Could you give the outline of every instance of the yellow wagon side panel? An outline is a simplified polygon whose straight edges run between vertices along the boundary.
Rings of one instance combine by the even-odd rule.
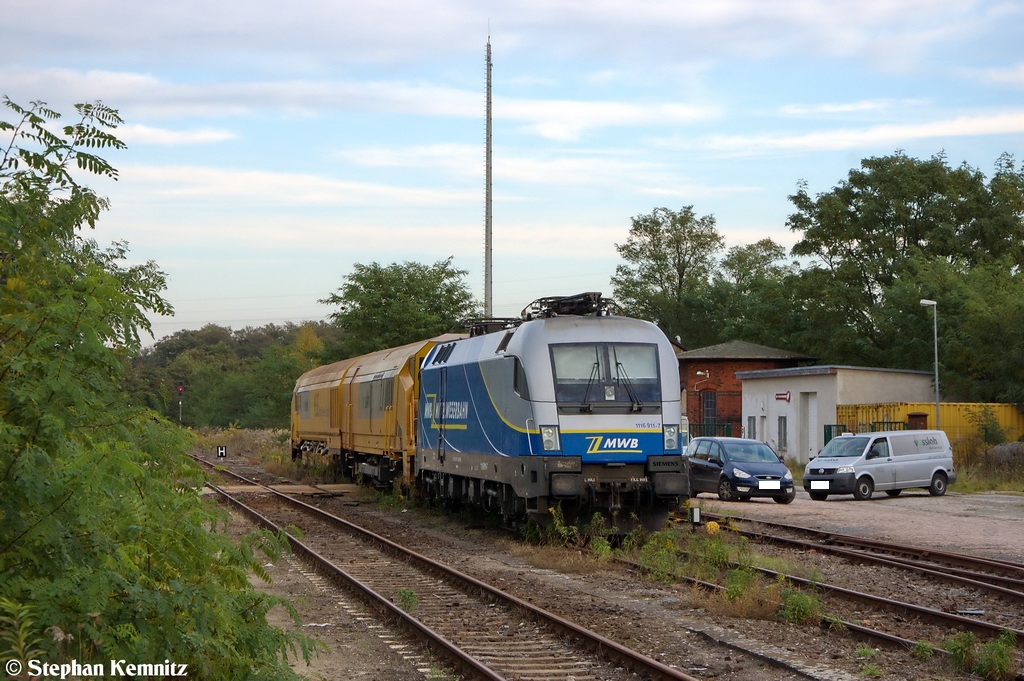
[[[411,470],[410,462],[415,450],[415,421],[419,364],[434,345],[465,337],[459,334],[446,334],[438,337],[364,355],[316,368],[298,377],[292,402],[292,447],[324,454],[383,457],[402,462],[403,471]]]

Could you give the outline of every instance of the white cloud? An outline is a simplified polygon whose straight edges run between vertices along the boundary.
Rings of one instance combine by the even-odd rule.
[[[781,107],[780,112],[785,115],[800,116],[839,114],[873,112],[882,112],[898,108],[918,107],[923,104],[923,100],[915,100],[911,99],[897,100],[883,99],[879,100],[862,100],[854,102],[845,102],[810,104],[791,104]]]
[[[479,194],[441,189],[422,189],[392,185],[336,180],[324,176],[260,171],[188,166],[134,166],[121,168],[122,187],[132,190],[132,202],[160,201],[171,197],[177,200],[221,200],[232,203],[240,199],[251,201],[256,205],[358,205],[443,205],[478,199]]]
[[[100,71],[76,72],[67,68],[0,72],[0,77],[7,76],[22,90],[40,89],[62,93],[66,100],[102,99],[123,108],[131,107],[139,114],[158,116],[202,115],[216,117],[253,113],[259,110],[280,110],[303,116],[352,111],[413,114],[423,116],[466,118],[483,118],[483,92],[406,81],[300,80],[222,83],[175,83],[136,73]],[[632,102],[529,99],[497,97],[494,102],[493,115],[495,120],[522,121],[524,129],[547,139],[571,141],[596,130],[618,126],[681,124],[711,118],[717,115],[717,108],[670,102],[636,103]],[[203,131],[200,141],[211,141],[216,131]],[[169,136],[156,143],[179,143],[187,139],[174,140]],[[135,133],[141,136],[146,130],[140,125]]]
[[[982,77],[992,82],[1014,85],[1024,86],[1024,63],[1015,64],[1017,65],[996,69],[987,69],[979,72]]]
[[[204,129],[174,131],[142,125],[124,125],[116,129],[115,134],[118,138],[127,143],[148,144],[162,146],[172,146],[216,143],[233,139],[237,136],[229,131],[204,128]]]
[[[776,152],[842,150],[904,143],[909,140],[950,137],[981,136],[1016,134],[1024,133],[1024,110],[1000,114],[962,116],[945,120],[922,123],[881,125],[858,129],[852,128],[822,131],[799,135],[777,134],[753,135],[720,135],[707,137],[703,142],[703,146],[710,150],[738,155],[753,155]]]
[[[650,103],[640,104],[629,102],[597,101],[535,100],[501,100],[496,107],[501,118],[517,121],[524,121],[526,129],[548,139],[564,141],[573,141],[593,130],[616,126],[668,125],[689,123],[709,119],[717,115],[717,109],[677,103]]]

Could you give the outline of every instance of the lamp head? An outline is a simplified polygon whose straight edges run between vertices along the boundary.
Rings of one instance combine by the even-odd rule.
[[[937,302],[933,300],[925,299],[921,299],[920,301],[920,305],[925,306],[937,306]]]

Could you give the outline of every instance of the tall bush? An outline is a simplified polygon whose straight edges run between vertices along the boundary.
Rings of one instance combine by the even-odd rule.
[[[151,412],[130,405],[122,390],[126,361],[139,350],[139,332],[150,329],[144,312],[167,313],[164,275],[153,262],[125,267],[127,246],[119,243],[105,249],[84,236],[108,202],[77,181],[75,173],[85,171],[116,179],[118,171],[91,151],[125,147],[111,132],[121,121],[116,111],[98,103],[77,105],[77,122],[57,128],[58,114],[38,101],[25,108],[4,98],[5,106],[17,115],[14,123],[0,121],[0,598],[7,621],[18,623],[18,636],[0,636],[0,659],[25,653],[27,641],[43,661],[162,663],[188,664],[189,678],[289,678],[288,651],[308,651],[307,640],[268,626],[264,615],[280,601],[251,588],[249,573],[264,574],[256,557],[261,550],[274,555],[281,545],[277,539],[260,533],[235,544],[219,529],[223,515],[196,494],[202,476],[183,454],[191,436]]]

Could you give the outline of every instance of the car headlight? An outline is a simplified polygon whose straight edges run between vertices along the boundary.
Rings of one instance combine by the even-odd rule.
[[[855,472],[855,468],[852,466],[843,466],[837,468],[836,471],[837,474],[851,474]]]
[[[733,468],[733,474],[738,478],[743,479],[747,479],[753,477],[749,473],[737,468]]]
[[[678,436],[679,432],[679,426],[675,425],[663,425],[663,445],[665,451],[674,451],[679,449],[679,440]]]
[[[560,446],[559,431],[557,426],[540,426],[540,432],[542,443],[542,447],[544,451],[556,451],[560,450]]]
[[[784,480],[792,480],[793,478],[791,471],[787,470],[784,476],[783,477]]]

